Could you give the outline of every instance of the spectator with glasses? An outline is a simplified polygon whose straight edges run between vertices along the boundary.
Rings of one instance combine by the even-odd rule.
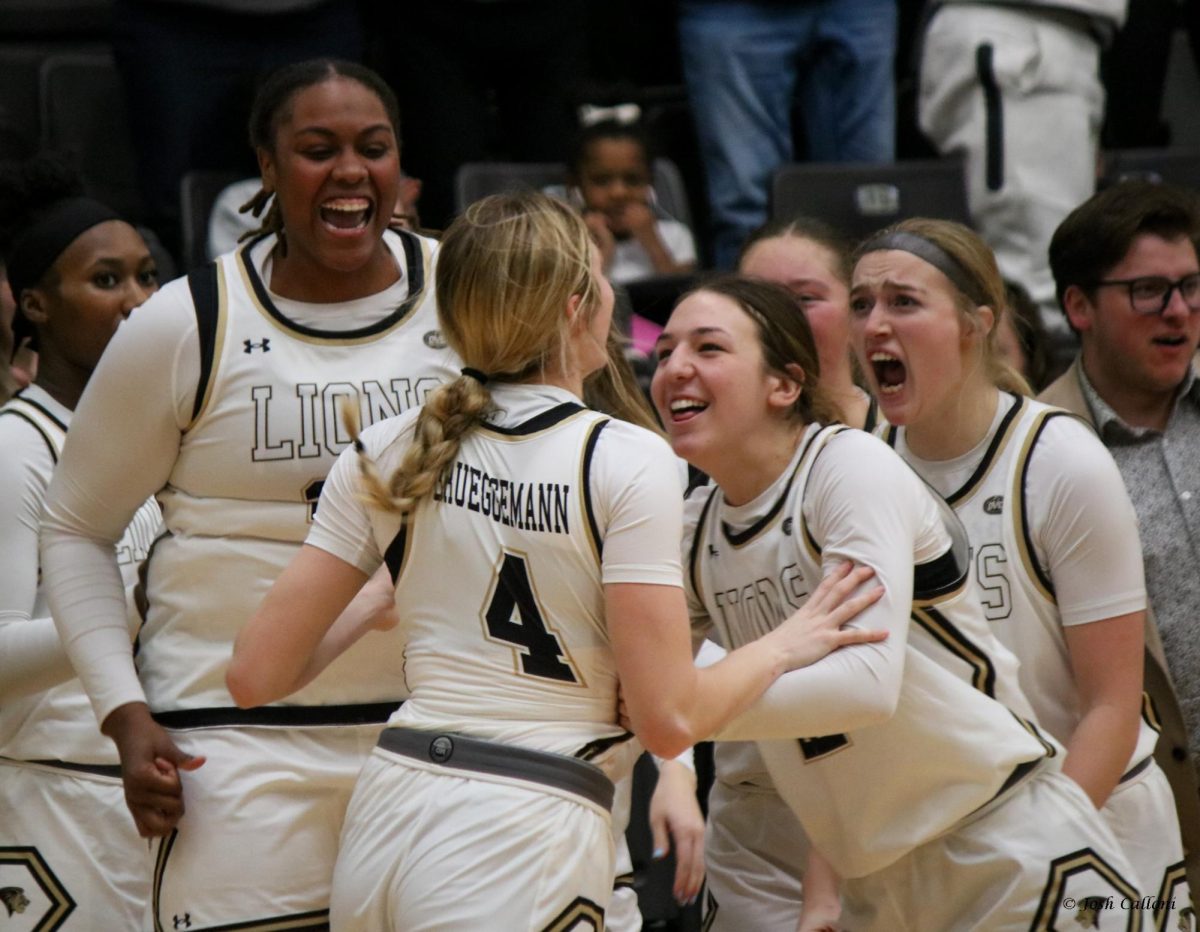
[[[1193,634],[1200,613],[1200,390],[1195,357],[1200,337],[1200,264],[1195,243],[1200,235],[1200,208],[1192,192],[1143,181],[1123,181],[1095,195],[1074,210],[1055,231],[1048,251],[1060,304],[1081,341],[1081,351],[1069,370],[1038,397],[1090,420],[1116,460],[1139,519],[1151,613],[1147,614],[1145,686],[1161,731],[1156,757],[1173,785],[1193,891],[1200,889],[1200,798],[1196,787],[1200,764],[1200,641]]]

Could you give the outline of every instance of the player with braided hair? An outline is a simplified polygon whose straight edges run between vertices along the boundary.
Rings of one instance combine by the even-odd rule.
[[[602,927],[614,876],[608,813],[615,780],[627,774],[635,744],[617,720],[618,677],[636,735],[655,753],[671,757],[753,702],[780,674],[860,636],[839,626],[877,595],[848,596],[868,575],[844,566],[813,604],[770,635],[705,671],[691,663],[679,561],[680,495],[678,467],[660,436],[581,405],[584,376],[605,367],[613,298],[583,220],[564,203],[531,193],[488,198],[470,207],[445,234],[438,273],[439,317],[448,342],[467,365],[460,378],[439,388],[422,409],[363,431],[360,450],[343,455],[326,483],[313,532],[237,641],[228,681],[242,704],[274,701],[302,685],[362,631],[342,610],[382,565],[393,579],[407,644],[403,671],[411,696],[394,715],[361,775],[342,835],[331,913],[333,929],[495,929],[499,909],[506,929]]]

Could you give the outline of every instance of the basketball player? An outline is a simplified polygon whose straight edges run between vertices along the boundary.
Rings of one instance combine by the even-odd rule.
[[[239,703],[256,705],[300,688],[362,630],[342,610],[381,565],[394,581],[407,644],[402,672],[412,693],[394,716],[360,777],[342,835],[332,902],[333,929],[565,929],[602,927],[614,876],[608,815],[613,783],[631,767],[632,736],[617,724],[617,677],[639,739],[654,753],[672,757],[754,700],[783,671],[821,655],[853,631],[810,633],[805,611],[711,669],[699,671],[691,663],[678,558],[679,470],[661,437],[580,405],[584,376],[605,366],[613,297],[583,220],[564,203],[531,193],[487,198],[470,207],[445,234],[438,273],[439,315],[446,338],[467,365],[462,376],[433,393],[422,410],[370,429],[329,475],[313,533],[238,640],[228,682]],[[824,592],[809,609],[838,625],[879,594],[872,591],[829,613]],[[832,601],[867,578],[863,571],[841,568]]]
[[[1168,781],[1152,757],[1157,737],[1151,708],[1142,698],[1143,629],[1146,599],[1136,517],[1113,459],[1089,427],[1069,414],[1029,400],[1023,379],[1000,362],[994,349],[998,317],[1005,312],[1005,291],[990,250],[976,234],[961,225],[935,220],[908,220],[862,245],[851,291],[855,333],[866,373],[892,426],[883,436],[953,506],[967,527],[975,557],[975,583],[994,631],[1020,658],[1020,683],[1041,725],[1067,748],[1062,770],[1085,790],[1123,845],[1142,891],[1164,905],[1153,914],[1156,928],[1171,927],[1189,904],[1178,819]]]
[[[50,491],[43,559],[53,613],[102,726],[119,750],[127,800],[140,834],[156,838],[151,907],[153,928],[319,928],[328,922],[329,891],[338,835],[353,781],[387,717],[404,694],[400,656],[384,642],[363,644],[288,705],[246,712],[236,708],[223,679],[235,636],[308,533],[322,482],[339,451],[350,443],[335,414],[344,400],[368,423],[412,409],[457,367],[438,330],[432,287],[435,243],[387,228],[399,178],[396,101],[376,74],[355,64],[315,60],[285,67],[267,80],[257,95],[250,126],[262,174],[263,199],[276,195],[262,235],[186,279],[171,283],[122,329],[87,390]],[[147,563],[148,615],[132,662],[110,544],[148,494],[159,496],[166,526]],[[391,586],[384,578],[356,606],[369,618],[391,606]]]
[[[990,694],[997,669],[953,623],[957,603],[969,597],[966,539],[960,526],[892,452],[866,433],[819,423],[831,415],[817,380],[818,367],[811,333],[791,294],[776,286],[734,279],[709,283],[680,302],[660,340],[653,395],[676,452],[711,476],[718,486],[707,495],[692,528],[685,566],[696,624],[715,626],[724,643],[737,648],[770,630],[807,597],[830,567],[848,559],[873,568],[887,592],[856,623],[891,632],[887,641],[850,648],[781,678],[762,700],[720,733],[719,737],[755,737],[779,793],[795,811],[813,844],[843,880],[845,927],[866,930],[1053,927],[1083,897],[1138,897],[1120,848],[1079,787],[1057,771],[1058,747]],[[1102,916],[1100,928],[1125,928],[1126,916]],[[934,641],[947,659],[932,660],[933,645],[917,648],[918,636]],[[971,671],[969,678],[949,672],[952,665]]]
[[[43,501],[80,394],[120,322],[157,289],[155,264],[141,236],[108,207],[82,195],[82,183],[64,163],[46,157],[7,167],[0,177],[0,215],[13,238],[5,257],[17,304],[14,320],[19,339],[41,353],[36,380],[0,408],[0,682],[0,886],[8,891],[9,918],[19,909],[33,927],[82,932],[138,928],[150,883],[145,849],[125,808],[114,747],[100,732],[49,615],[39,572],[38,537]],[[150,500],[137,510],[115,549],[123,583],[130,588],[159,524],[158,507]],[[124,650],[130,654],[131,632],[125,628]]]

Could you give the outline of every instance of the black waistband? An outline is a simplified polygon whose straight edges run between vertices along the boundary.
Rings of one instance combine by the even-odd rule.
[[[1118,785],[1130,781],[1147,770],[1153,761],[1153,755],[1148,756],[1128,770],[1118,781]]]
[[[250,709],[241,709],[234,707],[220,707],[156,712],[151,715],[162,727],[182,730],[212,727],[247,726],[286,727],[384,724],[402,702],[393,702],[323,706],[267,706]]]
[[[597,767],[584,761],[562,755],[473,738],[453,733],[443,733],[405,728],[387,728],[381,733],[379,745],[382,749],[418,760],[425,760],[447,767],[526,780],[569,792],[611,811],[614,791],[613,782]]]
[[[117,779],[121,779],[121,769],[119,765],[110,765],[79,763],[50,759],[44,759],[24,761],[8,758],[1,758],[19,764],[24,763],[68,771],[84,773]]]

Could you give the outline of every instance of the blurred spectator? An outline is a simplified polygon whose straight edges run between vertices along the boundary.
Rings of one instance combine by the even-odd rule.
[[[732,269],[744,239],[766,221],[771,177],[778,167],[795,159],[791,115],[794,98],[799,104],[810,161],[891,162],[895,151],[895,83],[893,67],[897,38],[896,0],[840,0],[824,3],[798,3],[785,0],[680,0],[679,27],[683,64],[706,173],[712,215],[715,265]]]
[[[1040,307],[1047,330],[1057,342],[1070,342],[1070,336],[1054,301],[1054,283],[1045,257],[1052,232],[1067,213],[1093,193],[1104,99],[1098,71],[1100,52],[1124,19],[1127,0],[997,0],[993,2],[946,0],[933,12],[922,40],[919,104],[920,126],[941,153],[966,155],[969,203],[975,224],[992,247],[1004,278],[1021,283]]]
[[[1200,889],[1200,647],[1195,631],[1200,612],[1200,388],[1194,358],[1200,339],[1200,269],[1195,242],[1200,233],[1200,212],[1190,192],[1141,181],[1125,181],[1100,192],[1072,212],[1053,234],[1049,256],[1060,301],[1072,328],[1080,334],[1082,350],[1070,369],[1038,397],[1090,420],[1116,461],[1138,515],[1150,608],[1146,628],[1145,689],[1162,729],[1155,757],[1173,785],[1193,892]]]

